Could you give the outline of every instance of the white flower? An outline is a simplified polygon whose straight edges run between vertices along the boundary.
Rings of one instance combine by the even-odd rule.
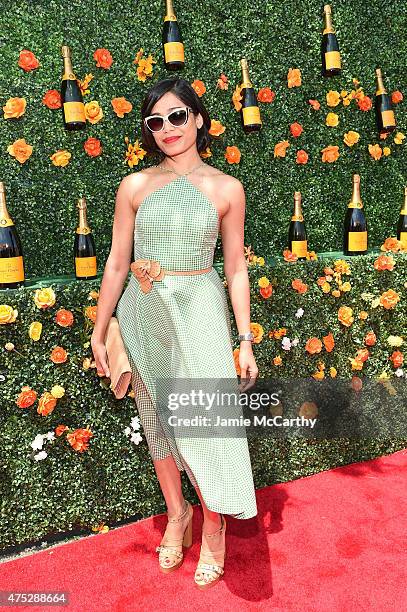
[[[143,438],[139,432],[136,432],[131,435],[131,442],[137,444],[142,441]]]
[[[46,451],[41,451],[35,455],[34,458],[37,461],[45,459],[47,456],[47,455]]]
[[[134,416],[131,421],[131,427],[135,430],[139,429],[140,427],[140,419],[138,416]]]
[[[291,342],[289,338],[285,336],[282,340],[282,348],[287,351],[289,351],[291,348]]]
[[[126,427],[124,430],[124,432],[127,436],[131,435],[132,431],[130,427]]]
[[[46,440],[53,441],[55,438],[55,433],[52,431],[50,431],[46,433],[45,436],[48,439]]]
[[[42,447],[44,442],[42,434],[37,434],[35,438],[31,444],[31,447],[35,450],[40,450]]]
[[[293,339],[291,343],[294,347],[298,345],[299,341],[299,338],[294,338],[296,339]]]
[[[301,318],[302,317],[304,313],[304,309],[300,308],[299,308],[295,314],[296,319],[297,318]]]
[[[401,368],[397,368],[399,369],[396,369],[394,373],[395,375],[395,376],[399,377],[403,377],[404,375],[403,369]]]

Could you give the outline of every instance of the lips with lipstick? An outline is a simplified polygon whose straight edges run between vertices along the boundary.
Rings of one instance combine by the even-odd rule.
[[[181,136],[175,136],[171,137],[168,137],[163,140],[166,144],[168,144],[177,141],[180,137]]]

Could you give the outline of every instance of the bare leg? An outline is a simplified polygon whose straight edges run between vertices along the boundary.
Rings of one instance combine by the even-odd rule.
[[[208,509],[204,501],[199,488],[194,487],[201,502],[204,516],[204,520],[202,532],[202,538],[201,553],[208,550],[217,554],[211,562],[223,567],[224,557],[220,551],[224,550],[225,542],[225,533],[217,533],[221,526],[221,515]],[[199,584],[206,583],[213,581],[217,576],[216,572],[212,570],[206,570],[197,567],[195,573],[195,578]],[[207,535],[213,535],[212,537],[204,537]]]

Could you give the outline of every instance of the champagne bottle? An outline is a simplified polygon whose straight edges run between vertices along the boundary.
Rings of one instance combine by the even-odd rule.
[[[162,35],[162,40],[164,55],[164,59],[165,65],[168,70],[176,70],[184,68],[185,63],[184,50],[180,29],[174,12],[172,0],[166,0],[166,14],[164,18],[164,23]]]
[[[242,106],[241,113],[242,124],[245,133],[248,133],[260,130],[262,126],[262,120],[261,122],[260,112],[255,91],[249,77],[249,73],[247,59],[243,58],[240,61],[242,73],[242,77],[241,92],[242,98],[241,102]]]
[[[97,269],[96,252],[94,239],[90,229],[87,223],[87,206],[85,198],[81,196],[78,201],[77,207],[79,210],[79,224],[76,230],[74,245],[75,273],[77,279],[94,279],[97,275]]]
[[[405,199],[403,208],[401,209],[398,223],[397,228],[397,238],[402,244],[407,249],[407,187],[406,185],[404,195],[405,195]]]
[[[392,106],[391,100],[384,86],[382,72],[380,68],[376,68],[376,75],[377,87],[375,99],[375,104],[376,122],[379,135],[391,132],[395,129],[396,125],[395,115]]]
[[[354,173],[353,178],[353,189],[352,198],[348,205],[347,212],[345,216],[344,229],[343,251],[345,255],[353,255],[366,254],[368,247],[368,239],[367,224],[363,210],[363,204],[360,195],[360,175]]]
[[[70,47],[62,45],[62,53],[64,64],[64,71],[62,76],[61,91],[61,97],[63,110],[64,126],[67,131],[80,130],[86,128],[86,121],[85,110],[81,91],[72,68]]]
[[[322,75],[326,77],[341,74],[341,60],[338,42],[332,23],[332,13],[330,5],[324,5],[324,27],[321,45]]]
[[[288,236],[289,244],[289,248],[291,252],[297,255],[299,259],[305,259],[308,249],[307,237],[301,202],[301,192],[297,191],[294,194],[294,209],[289,228]]]
[[[23,253],[19,236],[13,221],[8,212],[6,205],[5,190],[4,183],[0,181],[0,289],[15,289],[24,284],[25,279]]]

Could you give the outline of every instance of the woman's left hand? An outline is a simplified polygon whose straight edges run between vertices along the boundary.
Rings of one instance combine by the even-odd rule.
[[[242,382],[239,386],[240,391],[245,391],[250,388],[255,384],[258,374],[258,370],[254,356],[252,350],[251,341],[242,341],[240,345],[239,356],[239,364],[241,372],[241,378]]]

